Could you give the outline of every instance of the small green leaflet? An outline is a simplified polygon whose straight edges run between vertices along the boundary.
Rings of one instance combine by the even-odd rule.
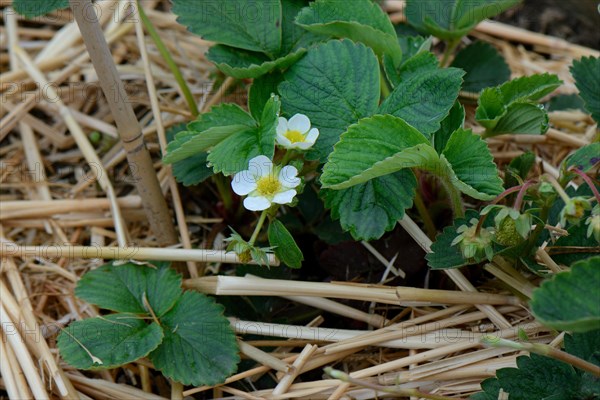
[[[533,297],[531,303],[532,312],[542,323],[555,329],[582,332],[600,329],[600,302],[597,293],[600,282],[600,255],[573,264],[570,270],[557,273],[549,280],[543,282],[541,286],[533,292]],[[587,296],[582,296],[582,293],[587,293]]]
[[[119,313],[100,317],[91,318],[74,322],[62,331],[58,337],[58,346],[64,360],[75,368],[82,369],[105,369],[114,368],[134,361],[145,356],[158,347],[163,339],[163,329],[156,323],[147,324],[139,315]]]
[[[16,12],[28,18],[32,18],[50,13],[58,9],[63,9],[69,7],[69,0],[13,0],[13,6]]]
[[[204,152],[192,156],[183,160],[174,163],[172,168],[173,174],[177,181],[185,186],[191,186],[196,185],[206,180],[214,174],[211,168],[207,166],[207,160],[208,154]]]
[[[438,68],[439,62],[436,56],[429,51],[431,47],[431,37],[425,38],[418,36],[413,37],[409,36],[398,38],[400,45],[403,49],[403,60],[399,67],[395,66],[392,59],[388,56],[384,56],[383,65],[386,76],[393,89],[404,79],[410,74],[428,70],[432,70]]]
[[[464,258],[460,249],[457,245],[453,246],[451,244],[458,234],[457,230],[460,226],[468,223],[473,218],[478,218],[479,214],[474,210],[467,210],[465,217],[456,219],[452,225],[445,227],[442,233],[437,236],[431,247],[432,252],[426,255],[429,267],[433,269],[445,269],[462,267],[471,263]]]
[[[490,200],[502,191],[502,182],[498,176],[497,170],[486,144],[481,138],[470,131],[460,129],[452,134],[443,152],[439,156],[426,138],[418,131],[401,119],[390,115],[377,115],[370,118],[366,118],[351,126],[341,137],[323,170],[321,181],[324,188],[343,189],[406,168],[419,168],[427,170],[445,179],[449,179],[453,185],[466,194],[477,199]]]
[[[225,175],[231,175],[243,170],[247,169],[249,160],[259,155],[265,155],[272,160],[274,154],[276,130],[281,104],[278,97],[274,96],[266,104],[258,127],[247,130],[242,130],[228,137],[213,148],[207,158],[215,173],[221,172]]]
[[[173,13],[178,16],[177,21],[188,28],[192,33],[202,36],[204,39],[250,51],[262,52],[268,55],[273,56],[279,52],[281,45],[281,31],[279,27],[281,23],[281,4],[279,0],[250,1],[229,0],[211,1],[183,0],[173,0]]]
[[[304,258],[300,249],[297,245],[293,237],[283,224],[276,219],[275,219],[270,222],[268,230],[268,237],[270,246],[274,249],[275,255],[285,264],[291,268],[299,268],[302,266],[302,262]]]
[[[465,70],[466,72],[462,88],[464,91],[478,93],[485,88],[500,85],[510,79],[511,72],[503,57],[494,47],[487,43],[478,41],[466,47],[457,53],[451,65],[451,66]]]
[[[117,265],[113,264],[105,265],[84,275],[78,283],[76,294],[88,302],[120,312],[75,322],[62,331],[58,338],[58,345],[61,355],[65,361],[77,368],[84,369],[114,368],[134,361],[148,355],[156,367],[173,380],[194,385],[211,385],[221,383],[234,372],[239,359],[235,336],[229,322],[223,315],[223,308],[205,295],[195,292],[182,292],[180,276],[166,265],[139,265],[132,263]]]
[[[490,136],[507,133],[542,134],[548,130],[548,119],[546,111],[540,106],[536,106],[535,102],[556,89],[561,83],[557,76],[548,74],[543,74],[518,78],[497,87],[487,88],[483,90],[478,101],[478,107],[476,111],[476,120],[486,128],[486,135]]]
[[[499,14],[520,2],[520,0],[476,0],[466,1],[458,0],[432,1],[408,0],[405,12],[409,23],[419,30],[446,40],[455,40],[465,35],[481,21]]]
[[[374,114],[379,100],[379,84],[380,80],[378,60],[373,51],[364,45],[347,40],[332,40],[310,49],[304,57],[285,72],[285,79],[279,86],[283,109],[291,116],[298,113],[308,116],[314,126],[319,127],[320,135],[312,150],[308,154],[309,158],[324,161],[343,132],[352,124],[361,118]]]
[[[444,161],[448,163],[447,168],[451,182],[462,192],[474,198],[481,200],[491,200],[503,191],[502,181],[498,175],[498,171],[486,142],[470,130],[459,129],[451,135],[445,148],[440,157]]]
[[[173,308],[161,320],[165,336],[160,346],[149,355],[150,360],[165,376],[187,385],[213,385],[221,383],[236,371],[236,366],[240,359],[238,353],[235,335],[227,318],[223,316],[224,307],[216,304],[214,300],[202,294],[191,291],[187,291],[182,294]]]
[[[321,181],[323,188],[344,189],[380,176],[395,172],[405,168],[418,167],[425,167],[433,170],[439,160],[435,151],[430,145],[427,139],[417,130],[401,119],[390,115],[377,115],[372,117],[363,119],[351,126],[341,137],[323,170]]]
[[[306,4],[306,0],[281,0],[282,4],[282,23],[281,27],[282,33],[282,43],[280,52],[280,56],[291,53],[301,48],[307,49],[309,46],[317,42],[323,41],[324,37],[321,35],[312,33],[306,30],[297,24],[295,20],[297,16]]]
[[[404,210],[411,207],[416,190],[417,182],[412,170],[406,169],[395,173],[379,177],[346,189],[339,190],[321,189],[320,194],[324,201],[326,207],[331,209],[331,217],[335,220],[339,219],[342,227],[345,231],[349,231],[355,240],[372,240],[380,238],[385,232],[393,229],[400,218],[404,217]]]
[[[244,131],[254,129],[258,123],[246,112],[237,105],[231,104],[222,104],[212,108],[210,112],[200,115],[196,121],[190,122],[187,126],[187,130],[177,133],[174,140],[169,143],[167,147],[167,153],[164,157],[162,161],[168,164],[177,162],[205,151],[218,144],[226,138],[240,131]]]
[[[448,115],[441,121],[439,129],[432,135],[431,140],[436,151],[441,154],[445,148],[452,134],[463,127],[465,119],[465,109],[457,100],[451,109]]]
[[[262,115],[265,106],[271,97],[272,94],[278,94],[277,88],[283,79],[283,75],[277,71],[273,71],[273,72],[262,76],[259,78],[254,79],[248,93],[248,108],[253,117],[258,121]]]
[[[457,98],[461,87],[464,71],[455,68],[435,69],[426,68],[411,74],[400,82],[386,100],[379,107],[378,114],[390,114],[401,118],[429,138],[431,134],[439,129],[441,121],[446,117]]]
[[[92,304],[96,304],[100,307],[114,311],[134,313],[138,314],[150,312],[145,302],[149,305],[155,315],[160,316],[169,310],[173,305],[181,290],[181,277],[169,268],[158,268],[153,266],[130,264],[115,266],[107,264],[85,274],[78,283],[75,293],[78,297]]]
[[[575,79],[575,83],[580,92],[580,97],[584,100],[586,109],[592,116],[595,121],[600,124],[600,58],[596,57],[583,57],[582,59],[573,62],[573,65],[570,70]]]
[[[566,159],[561,166],[562,174],[566,174],[569,168],[574,167],[585,173],[593,169],[600,161],[600,142],[596,142],[585,146],[579,149],[574,153],[568,157]]]
[[[397,39],[394,27],[385,12],[375,3],[369,0],[352,0],[351,7],[346,0],[317,0],[301,11],[296,19],[297,24],[311,32],[342,38],[348,38],[354,41],[363,43],[370,47],[380,56],[386,54],[391,57],[395,65],[399,65],[402,57],[402,50]]]
[[[294,63],[304,55],[306,51],[305,49],[299,49],[294,52],[273,60],[261,53],[238,49],[229,46],[221,45],[215,45],[210,48],[206,56],[220,70],[225,74],[238,79],[257,78],[274,70],[287,68]]]

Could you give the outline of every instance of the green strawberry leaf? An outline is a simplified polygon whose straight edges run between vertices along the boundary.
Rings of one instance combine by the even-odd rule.
[[[486,134],[490,135],[506,133],[521,133],[536,134],[545,133],[548,128],[548,117],[544,110],[533,103],[556,89],[562,83],[556,75],[544,74],[517,78],[497,87],[486,88],[481,92],[475,116],[477,121],[486,128]]]
[[[82,299],[101,308],[108,309],[113,311],[143,314],[151,312],[146,305],[150,306],[155,315],[160,316],[170,309],[181,292],[181,278],[173,269],[166,267],[157,267],[150,265],[140,265],[129,263],[122,265],[116,265],[110,263],[88,272],[80,279],[75,290],[75,294]]]
[[[341,134],[353,123],[374,113],[379,100],[379,67],[377,59],[373,51],[362,44],[353,43],[349,40],[332,40],[310,49],[304,57],[285,72],[285,80],[279,86],[283,108],[289,116],[300,113],[309,117],[313,126],[320,130],[320,135],[312,149],[308,154],[309,158],[324,161]]]
[[[58,9],[64,9],[69,7],[69,0],[13,0],[12,4],[15,11],[27,18],[31,18],[36,17],[50,13]]]
[[[513,103],[508,107],[504,116],[500,118],[494,128],[487,130],[486,137],[494,136],[504,134],[545,134],[549,128],[549,119],[547,113],[542,106],[528,103]]]
[[[577,150],[562,163],[561,168],[562,175],[566,175],[569,168],[574,167],[585,173],[593,169],[600,161],[600,142],[596,142],[585,146]]]
[[[198,154],[204,152],[222,141],[228,137],[240,131],[250,130],[256,128],[256,122],[250,115],[237,105],[233,104],[222,104],[212,108],[210,112],[200,115],[197,120],[190,122],[185,130],[176,134],[175,139],[170,142],[167,147],[167,153],[163,158],[163,162],[167,164],[175,163]]]
[[[462,192],[474,198],[481,200],[491,200],[503,191],[502,181],[498,175],[498,171],[486,142],[470,130],[459,129],[451,135],[442,153],[441,158],[449,163],[449,174],[451,182]]]
[[[266,104],[273,94],[278,95],[277,87],[283,80],[283,74],[278,71],[274,71],[270,73],[254,79],[248,93],[248,108],[255,119],[260,120]]]
[[[389,96],[381,105],[377,114],[390,114],[403,119],[427,137],[440,128],[440,123],[448,114],[459,94],[464,71],[454,68],[438,69],[423,69],[416,73],[411,74],[400,82]]]
[[[331,209],[331,217],[335,220],[339,219],[342,227],[345,231],[349,231],[355,240],[372,240],[380,238],[385,232],[393,229],[400,218],[404,217],[404,211],[412,206],[412,200],[415,194],[417,183],[414,174],[408,168],[395,173],[379,177],[346,189],[339,190],[321,189],[321,196],[324,200],[326,207]]]
[[[298,60],[306,53],[306,49],[299,49],[292,53],[283,56],[273,60],[261,53],[245,50],[223,45],[215,45],[210,48],[206,55],[209,60],[213,62],[218,69],[227,75],[238,79],[257,78],[274,70],[278,69],[282,70],[287,68]]]
[[[274,95],[266,104],[258,127],[253,129],[243,130],[228,137],[213,148],[207,158],[215,173],[221,172],[225,175],[232,175],[240,171],[247,169],[249,161],[253,158],[259,155],[264,155],[271,159],[274,157],[276,129],[281,105],[280,99]]]
[[[404,79],[409,75],[435,69],[439,67],[439,62],[436,56],[429,51],[431,47],[431,37],[425,38],[419,36],[413,37],[409,36],[399,38],[400,45],[403,49],[403,55],[404,59],[399,68],[395,66],[392,59],[388,56],[384,56],[383,65],[386,76],[393,89]]]
[[[348,38],[354,41],[363,43],[370,47],[380,56],[387,54],[393,59],[395,65],[399,65],[402,57],[402,50],[398,42],[394,28],[386,13],[375,3],[369,0],[353,0],[351,8],[346,1],[334,0],[317,0],[301,11],[296,20],[297,24],[311,32],[342,38]]]
[[[431,247],[432,252],[426,255],[429,267],[433,269],[445,269],[456,268],[471,264],[472,263],[464,258],[458,245],[451,245],[458,234],[457,230],[461,225],[465,225],[473,218],[478,218],[479,214],[474,210],[467,210],[465,217],[457,218],[451,226],[447,226],[443,230],[436,238]]]
[[[418,167],[433,170],[439,162],[439,158],[425,137],[417,130],[401,119],[390,115],[376,115],[361,120],[356,124],[350,126],[346,132],[340,138],[323,169],[321,180],[322,188],[344,189],[380,176],[395,172],[405,168]]]
[[[173,0],[172,12],[178,16],[177,21],[188,28],[191,32],[211,41],[246,50],[265,53],[271,57],[278,53],[281,47],[281,4],[279,0],[250,1],[229,0],[213,1],[181,0]]]
[[[475,42],[458,52],[451,65],[451,66],[465,70],[466,72],[462,89],[468,92],[479,93],[482,89],[502,84],[510,79],[511,72],[507,64],[502,56],[494,47],[487,43],[483,42]]]
[[[446,40],[455,40],[465,35],[481,21],[499,14],[513,6],[519,3],[520,0],[478,0],[466,1],[458,0],[432,1],[408,0],[405,12],[409,23],[420,31],[425,32]]]
[[[324,37],[321,35],[312,33],[306,30],[296,23],[296,18],[305,6],[307,2],[304,0],[282,0],[282,43],[280,52],[280,56],[291,53],[301,48],[307,48],[316,42],[323,41]]]
[[[192,156],[183,160],[173,163],[172,170],[174,176],[177,181],[185,186],[191,186],[196,185],[204,181],[214,175],[212,168],[208,167],[207,162],[208,153],[204,152]]]
[[[465,117],[465,109],[457,100],[451,109],[448,115],[441,121],[439,129],[432,135],[431,140],[437,152],[441,154],[445,148],[452,134],[456,131],[463,128]]]
[[[498,176],[498,172],[486,143],[479,136],[461,128],[452,134],[444,150],[440,156],[422,134],[400,118],[387,115],[378,115],[360,120],[345,132],[331,154],[320,178],[323,188],[344,189],[360,183],[407,168],[416,167],[430,171],[450,181],[456,187],[469,196],[483,200],[490,200],[503,191],[502,182]]]
[[[580,92],[580,97],[584,100],[586,109],[592,116],[595,121],[600,124],[600,58],[596,57],[583,57],[582,59],[574,61],[570,71],[575,79],[575,83]]]
[[[145,356],[158,347],[163,339],[163,331],[157,323],[148,324],[145,320],[136,315],[120,313],[73,322],[58,335],[57,344],[63,359],[72,366],[78,369],[105,369],[114,368],[134,361]],[[107,291],[107,296],[111,295]]]
[[[542,323],[555,329],[576,331],[581,332],[600,329],[600,300],[597,289],[600,285],[600,255],[573,264],[570,270],[557,273],[549,280],[543,282],[541,286],[533,292],[531,303],[532,312]],[[589,295],[582,296],[583,292]]]
[[[472,395],[469,399],[478,400],[498,400],[501,389],[510,399],[525,400],[533,399],[564,400],[595,399],[600,395],[600,379],[592,374],[576,369],[569,365],[557,360],[531,353],[531,357],[523,356],[517,358],[517,368],[504,368],[497,371],[497,377],[487,379],[481,383],[483,392]],[[564,351],[596,365],[600,365],[600,331],[591,331],[584,333],[566,334],[564,340]]]
[[[227,377],[234,373],[240,360],[235,335],[227,318],[223,317],[223,307],[207,296],[193,291],[186,291],[179,298],[173,308],[159,320],[164,331],[164,338],[160,346],[149,355],[151,362],[167,377],[187,385],[212,385],[223,383]]]
[[[270,222],[268,230],[269,245],[273,247],[276,257],[290,268],[299,268],[302,266],[302,262],[304,258],[302,253],[295,241],[293,237],[284,225],[276,219],[275,219]]]

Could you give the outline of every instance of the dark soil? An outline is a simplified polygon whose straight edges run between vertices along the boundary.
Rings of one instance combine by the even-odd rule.
[[[600,49],[600,4],[594,0],[525,0],[524,3],[504,13],[496,19],[502,22],[521,27],[528,30],[564,39],[570,42],[596,49]]]

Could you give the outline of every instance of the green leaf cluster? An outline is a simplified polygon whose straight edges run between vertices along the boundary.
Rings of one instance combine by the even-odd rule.
[[[484,88],[500,85],[509,80],[511,72],[506,62],[500,53],[494,47],[487,43],[478,41],[464,48],[457,53],[451,65],[453,67],[463,69],[466,73],[462,89],[468,92],[478,93]]]
[[[549,129],[547,113],[542,106],[535,103],[535,102],[553,91],[562,83],[556,75],[546,74],[539,74],[515,79],[496,87],[487,88],[482,91],[479,99],[475,117],[478,122],[486,128],[486,136],[492,136],[511,133],[516,134],[543,134]]]
[[[429,34],[445,40],[456,40],[464,36],[480,22],[499,14],[508,9],[518,4],[521,0],[446,0],[442,1],[436,0],[408,0],[405,13],[409,23],[421,32]]]
[[[191,385],[212,385],[221,383],[235,371],[239,359],[236,339],[228,321],[223,315],[223,307],[217,304],[210,298],[200,293],[181,290],[181,277],[168,266],[140,265],[129,263],[123,265],[107,264],[85,274],[78,283],[75,292],[79,298],[115,313],[74,322],[62,331],[58,338],[58,346],[64,361],[79,369],[103,369],[114,368],[147,356],[158,370],[170,379]]]
[[[531,303],[532,312],[543,324],[556,329],[582,332],[600,329],[600,296],[597,291],[600,286],[600,256],[594,256],[573,264],[570,269],[553,275],[551,279],[544,281],[540,287],[534,291]]]
[[[590,399],[596,399],[600,397],[600,379],[592,374],[576,369],[570,365],[554,359],[536,354],[532,354],[528,356],[518,356],[517,361],[517,368],[503,368],[496,371],[496,377],[487,379],[481,383],[483,391],[470,397],[473,400],[495,400],[499,399],[501,389],[512,400],[551,399],[571,400]],[[600,330],[583,333],[575,333],[571,335],[565,335],[564,343],[566,352],[600,367]]]
[[[585,101],[585,108],[592,116],[597,123],[600,123],[600,58],[596,57],[584,57],[581,59],[574,62],[570,70],[575,80],[575,83],[580,92],[580,97]]]
[[[176,163],[196,156],[199,163],[203,157],[216,173],[221,172],[226,175],[231,175],[247,168],[249,160],[259,155],[264,155],[270,158],[274,156],[276,128],[280,110],[280,100],[275,96],[268,100],[258,121],[236,104],[224,104],[213,107],[209,113],[200,115],[198,119],[188,124],[186,130],[176,134],[174,138],[167,147],[167,153],[163,159],[166,164]]]

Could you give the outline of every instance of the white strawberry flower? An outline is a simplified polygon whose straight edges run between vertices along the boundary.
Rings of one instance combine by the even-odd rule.
[[[319,135],[319,131],[316,127],[311,129],[311,123],[308,117],[302,114],[296,114],[288,120],[286,118],[280,117],[276,131],[277,135],[276,136],[277,143],[281,146],[288,149],[295,149],[306,150],[313,146]]]
[[[233,176],[232,188],[235,193],[241,196],[246,196],[243,203],[245,208],[252,211],[260,211],[268,209],[273,203],[280,204],[290,204],[297,193],[294,188],[300,184],[301,180],[297,177],[298,171],[294,166],[286,166],[282,168],[273,165],[273,163],[267,156],[261,155],[253,158],[249,162],[249,169],[239,172]]]

